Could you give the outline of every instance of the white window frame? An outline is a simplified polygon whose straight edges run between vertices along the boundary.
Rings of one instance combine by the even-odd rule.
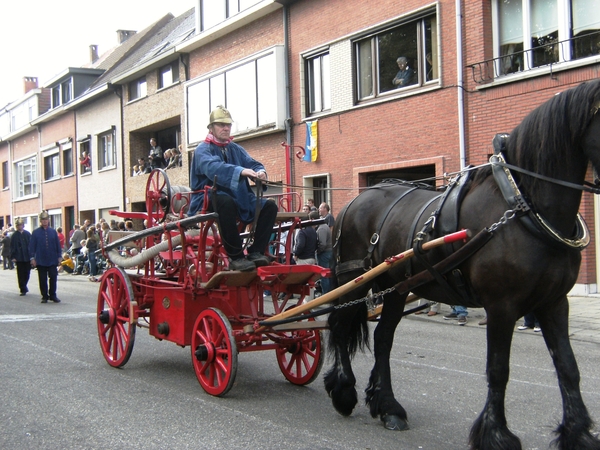
[[[522,39],[523,51],[518,70],[511,73],[519,73],[546,66],[550,64],[540,65],[534,65],[532,51],[532,35],[531,18],[534,13],[532,5],[534,0],[521,0],[521,10],[522,20],[521,29],[522,33],[520,37]],[[556,0],[556,7],[557,21],[556,26],[558,33],[557,41],[560,42],[574,38],[572,28],[577,25],[573,25],[572,6],[575,0]],[[501,65],[511,53],[505,55],[501,54],[501,48],[502,44],[500,34],[501,27],[500,16],[500,4],[503,0],[492,0],[493,48],[493,54],[494,58],[501,58],[495,63]],[[571,45],[558,45],[556,51],[557,62],[571,61],[575,59],[575,55],[573,55]],[[600,7],[596,8],[590,8],[589,14],[594,17],[590,21],[600,21]],[[504,75],[508,75],[503,67],[497,66],[496,73]],[[549,11],[545,4],[543,11]],[[599,57],[596,53],[595,58]]]
[[[200,6],[201,30],[204,31],[213,27],[225,21],[239,13],[261,2],[263,0],[200,0]]]
[[[14,162],[14,169],[13,173],[15,174],[15,199],[20,200],[35,197],[38,195],[38,185],[37,162],[37,155],[34,155]],[[25,192],[28,186],[30,192],[26,193]],[[24,179],[28,176],[28,180]]]
[[[42,149],[43,171],[43,178],[44,182],[52,181],[61,178],[60,155],[58,146],[53,145],[49,147],[51,148]],[[49,176],[47,172],[49,161],[51,164],[50,168],[52,173]]]
[[[169,64],[160,68],[158,72],[158,89],[164,89],[173,85],[179,83],[180,79],[179,72],[179,64],[177,60]]]
[[[313,55],[306,57],[306,73],[307,111],[308,115],[318,114],[331,109],[331,58],[329,50],[323,51]]]
[[[198,124],[207,124],[210,111],[219,105],[225,106],[232,115],[233,121],[232,134],[237,136],[276,131],[285,130],[285,79],[284,72],[285,66],[283,46],[278,45],[188,82],[185,88],[188,144],[198,143],[206,137],[206,128]]]
[[[137,100],[143,98],[147,96],[147,86],[146,75],[133,81],[128,84],[128,90],[129,102]],[[131,95],[135,93],[135,96]],[[135,91],[132,89],[135,88]]]
[[[99,171],[103,170],[116,168],[116,162],[115,127],[114,127],[106,131],[96,134],[97,150],[97,166]],[[110,137],[109,144],[110,144],[107,148],[107,137]]]

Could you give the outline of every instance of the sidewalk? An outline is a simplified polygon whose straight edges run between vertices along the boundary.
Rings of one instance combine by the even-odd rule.
[[[575,340],[595,343],[600,344],[600,295],[596,294],[588,296],[569,296],[570,311],[569,316],[569,333],[571,340]],[[449,305],[440,305],[440,312],[435,316],[430,317],[425,314],[421,315],[410,315],[409,317],[419,320],[433,320],[449,324],[456,325],[456,321],[452,321],[444,320],[443,316],[452,311]],[[466,326],[485,328],[477,323],[485,317],[485,310],[482,308],[468,308],[468,322]],[[515,327],[522,324],[522,318],[516,323]],[[407,310],[417,305],[411,304],[406,307]],[[522,331],[525,333],[535,333],[532,331]]]

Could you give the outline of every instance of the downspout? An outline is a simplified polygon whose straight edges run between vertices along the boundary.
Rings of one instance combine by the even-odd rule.
[[[284,50],[284,61],[285,69],[284,71],[286,91],[285,98],[285,113],[286,117],[285,121],[286,135],[286,142],[288,145],[286,148],[286,167],[289,167],[289,173],[286,173],[286,183],[291,184],[294,177],[293,175],[294,161],[292,125],[291,110],[291,93],[289,67],[289,6],[285,5],[284,4],[283,9]],[[294,205],[290,202],[289,206],[294,211]],[[290,192],[291,188],[287,185],[286,192]]]
[[[458,103],[458,118],[459,140],[460,170],[464,169],[467,165],[466,158],[465,129],[465,112],[463,82],[463,50],[461,0],[455,0],[456,18],[456,44],[457,66],[457,79],[458,93],[457,97]]]
[[[123,98],[121,85],[112,86],[115,95],[119,98],[120,106],[119,110],[120,114],[120,130],[122,162],[122,168],[123,166],[122,175],[122,210],[125,211],[127,210],[126,199],[126,185],[127,175],[125,169],[125,149],[124,151],[125,142],[124,133],[125,135],[124,121]],[[128,151],[129,158],[131,156]]]
[[[42,133],[41,126],[37,125],[38,137],[37,161],[39,162],[37,169],[36,177],[38,177],[36,181],[39,180],[39,201],[40,205],[38,209],[40,212],[44,209],[43,194],[42,172],[44,167],[43,163],[42,152],[41,154]]]

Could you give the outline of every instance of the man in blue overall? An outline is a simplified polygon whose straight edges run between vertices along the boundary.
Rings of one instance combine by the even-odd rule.
[[[268,257],[264,254],[272,233],[277,213],[277,207],[274,202],[261,199],[253,242],[245,256],[237,225],[238,219],[245,224],[251,224],[255,219],[257,198],[250,187],[249,178],[268,180],[264,166],[252,158],[243,147],[233,142],[231,136],[231,128],[233,121],[230,113],[222,106],[217,106],[210,114],[208,129],[209,133],[203,142],[195,149],[191,170],[190,179],[191,188],[194,192],[190,204],[188,215],[194,215],[201,211],[204,200],[204,186],[212,186],[216,175],[216,196],[210,193],[209,211],[214,211],[215,205],[219,216],[218,223],[221,238],[226,251],[231,260],[229,267],[233,270],[250,271],[270,263]]]

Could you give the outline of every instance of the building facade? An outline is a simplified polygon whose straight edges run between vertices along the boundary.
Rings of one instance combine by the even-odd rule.
[[[147,157],[151,137],[164,149],[178,147],[183,154],[181,167],[166,170],[172,186],[189,186],[189,168],[195,147],[206,137],[209,111],[221,104],[233,113],[235,139],[265,166],[273,183],[267,194],[276,195],[282,209],[297,210],[306,198],[330,204],[334,215],[364,188],[387,178],[422,180],[441,187],[447,176],[468,166],[488,163],[494,134],[511,131],[534,108],[561,91],[599,76],[600,48],[600,11],[597,0],[494,0],[384,1],[376,3],[336,0],[250,0],[236,3],[223,0],[197,0],[195,8],[180,16],[161,18],[146,30],[146,38],[130,48],[99,77],[112,91],[76,107],[77,130],[71,134],[38,120],[35,130],[0,141],[0,158],[8,151],[7,164],[13,169],[33,156],[64,152],[70,144],[79,155],[88,137],[94,146],[91,173],[72,177],[78,197],[74,211],[75,219],[106,217],[107,210],[144,211],[147,175],[132,175],[139,158]],[[581,210],[594,236],[584,254],[577,292],[596,293],[598,201],[585,193]],[[2,217],[25,213],[31,199],[18,197],[14,180],[0,194]],[[114,165],[103,166],[102,137],[113,136]],[[68,215],[66,202],[43,192],[53,209]],[[97,195],[107,184],[115,189]],[[32,170],[41,171],[43,158]],[[9,190],[11,207],[5,206]],[[56,181],[44,180],[49,188]],[[35,197],[37,210],[42,201]]]

